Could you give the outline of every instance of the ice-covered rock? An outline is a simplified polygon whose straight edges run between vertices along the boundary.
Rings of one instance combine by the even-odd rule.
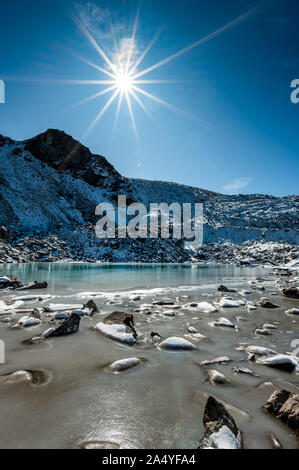
[[[242,445],[241,434],[233,418],[223,405],[210,395],[205,406],[203,421],[205,429],[205,434],[198,448],[238,449],[240,449]]]
[[[195,345],[189,341],[183,338],[179,337],[169,337],[158,344],[159,349],[174,351],[188,351],[196,349]]]
[[[214,369],[207,370],[210,381],[215,384],[224,384],[228,381],[224,374]]]
[[[264,356],[273,355],[277,354],[277,352],[269,348],[264,347],[260,346],[252,345],[250,345],[245,348],[245,351],[251,354],[258,356]]]
[[[235,326],[231,321],[224,317],[219,317],[217,321],[211,323],[212,326],[217,326],[224,327],[235,328]]]
[[[113,371],[114,372],[120,372],[129,369],[138,365],[142,363],[141,359],[134,357],[130,357],[132,358],[126,358],[119,360],[116,361],[110,364],[109,369]]]
[[[230,308],[239,307],[243,305],[245,305],[245,301],[241,300],[234,300],[227,297],[223,297],[218,301],[220,302],[216,302],[216,304],[218,307],[225,308]]]
[[[283,354],[278,354],[268,357],[262,357],[258,359],[257,358],[257,363],[263,365],[284,370],[288,372],[297,371],[299,371],[299,358],[298,358],[294,356]]]
[[[116,311],[107,316],[107,317],[95,326],[95,329],[101,332],[105,336],[113,340],[121,342],[132,345],[136,342],[137,334],[134,325],[133,315],[122,312]]]

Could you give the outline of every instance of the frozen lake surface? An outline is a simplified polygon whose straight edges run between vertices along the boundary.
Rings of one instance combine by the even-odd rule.
[[[284,314],[285,310],[298,306],[298,301],[284,298],[279,288],[285,282],[268,269],[240,267],[229,265],[165,265],[91,264],[42,263],[1,265],[0,275],[14,274],[25,283],[35,280],[48,282],[48,288],[31,291],[0,291],[0,300],[7,302],[13,298],[29,295],[52,295],[49,299],[25,301],[24,308],[42,308],[50,304],[78,306],[93,298],[101,312],[91,317],[82,317],[79,332],[69,336],[47,339],[40,344],[28,345],[22,342],[48,329],[50,317],[43,313],[41,325],[18,329],[11,328],[23,314],[13,314],[11,323],[0,322],[0,338],[5,341],[6,363],[0,365],[0,375],[20,370],[44,371],[45,382],[40,385],[20,385],[0,388],[0,448],[75,448],[83,441],[108,441],[125,448],[194,448],[203,436],[202,416],[207,397],[211,395],[225,403],[243,433],[245,448],[271,448],[268,433],[273,433],[285,448],[298,448],[299,444],[294,434],[260,409],[276,387],[299,392],[299,375],[282,371],[247,361],[245,352],[240,347],[241,343],[267,347],[282,353],[292,350],[291,341],[299,337],[298,316]],[[92,328],[115,309],[133,314],[138,337],[134,347],[109,340]],[[213,303],[221,295],[217,290],[220,283],[237,291],[228,295],[234,300],[258,301],[263,296],[280,307],[276,309],[266,309],[258,306],[256,310],[247,310],[244,305],[211,312],[188,306],[201,302]],[[175,336],[187,339],[189,325],[208,338],[197,341],[188,338],[197,348],[191,351],[170,352],[156,347],[151,338],[151,332],[158,332],[164,339]],[[108,365],[124,358],[139,358],[134,367],[117,373]],[[228,379],[227,383],[214,385],[208,379],[208,369],[215,369]],[[202,367],[200,363],[220,356],[230,356],[232,362]],[[269,336],[254,334],[255,327],[261,328],[266,323],[276,326]],[[250,368],[259,377],[233,373],[232,369],[237,366]],[[211,326],[220,317],[224,317],[234,324],[236,328]],[[174,302],[174,307],[157,305],[157,301]],[[0,314],[0,320],[9,316]]]

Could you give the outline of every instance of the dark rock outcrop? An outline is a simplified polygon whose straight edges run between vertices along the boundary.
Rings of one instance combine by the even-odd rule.
[[[283,289],[283,293],[286,297],[295,299],[299,299],[299,288],[295,287],[290,287]]]
[[[16,277],[12,275],[5,275],[0,277],[0,289],[9,288],[14,288],[12,289],[18,288],[23,286],[23,283]]]
[[[93,315],[99,312],[99,310],[96,304],[93,300],[89,300],[86,304],[83,305],[83,309],[89,309],[90,313],[88,314]]]
[[[9,237],[9,233],[8,229],[4,226],[2,225],[0,228],[0,239],[8,239]]]
[[[52,337],[61,336],[74,333],[78,331],[81,318],[80,316],[75,313],[71,313],[71,315],[60,325],[53,331],[48,335],[48,337]]]
[[[279,306],[275,304],[274,304],[268,300],[267,299],[263,299],[262,301],[261,299],[261,307],[265,308],[269,308],[270,309],[279,308]]]
[[[219,292],[234,293],[236,292],[236,290],[225,287],[227,286],[221,285],[218,288],[218,290]]]
[[[33,281],[27,285],[23,286],[17,289],[20,290],[28,290],[39,289],[43,289],[48,287],[48,285],[46,281],[41,282],[37,281]]]
[[[90,150],[79,142],[64,132],[56,129],[48,129],[47,131],[31,139],[25,141],[25,149],[29,151],[33,156],[51,166],[55,169],[62,172],[70,172],[72,176],[81,178],[91,185],[101,187],[119,194],[126,194],[129,198],[131,195],[131,185],[127,179],[123,178],[107,160],[101,155],[92,154]]]
[[[31,317],[39,319],[41,319],[41,316],[39,310],[36,308],[34,308],[31,313],[30,316]]]
[[[297,433],[299,433],[299,394],[292,393],[286,390],[280,390],[278,389],[270,396],[263,408],[272,415],[290,428]]]

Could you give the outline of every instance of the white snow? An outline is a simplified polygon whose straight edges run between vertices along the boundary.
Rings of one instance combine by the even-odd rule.
[[[287,364],[294,367],[294,371],[295,370],[299,371],[299,358],[293,356],[282,354],[279,354],[272,356],[258,359],[257,362],[259,364],[271,366]]]
[[[37,318],[28,316],[22,316],[18,321],[18,325],[24,327],[26,327],[40,324],[41,322],[41,320]]]
[[[43,307],[46,312],[55,312],[59,311],[70,310],[81,309],[82,306],[80,305],[62,304],[56,304],[52,303]]]
[[[98,330],[104,335],[111,339],[119,341],[125,343],[129,344],[133,344],[135,343],[135,339],[132,333],[130,333],[126,332],[126,326],[123,324],[109,324],[101,322],[94,327]]]
[[[268,355],[277,354],[277,352],[271,349],[260,346],[252,345],[245,347],[245,349],[246,351],[252,354],[261,355],[259,356]]]
[[[234,300],[227,297],[222,297],[218,303],[216,303],[216,305],[222,308],[231,308],[238,307],[244,305],[245,305],[245,301],[241,300]]]
[[[132,357],[131,358],[127,358],[119,360],[116,361],[109,365],[110,369],[116,372],[120,372],[128,369],[140,364],[141,362],[140,358]]]
[[[217,448],[220,449],[240,449],[240,442],[233,433],[228,427],[224,425],[217,433],[213,433],[210,435],[208,439],[211,443],[211,447]]]
[[[210,369],[212,370],[208,370],[208,373],[210,378],[213,383],[219,384],[223,384],[227,382],[225,375],[218,371],[214,369]]]
[[[191,350],[196,349],[196,346],[187,340],[183,338],[179,337],[170,337],[164,340],[158,345],[159,349],[172,350],[176,351],[177,350]]]
[[[217,326],[226,327],[235,328],[235,326],[231,321],[224,317],[219,317],[217,321],[211,323],[212,326]]]
[[[286,314],[298,315],[299,313],[299,309],[295,308],[291,308],[291,309],[285,311]]]

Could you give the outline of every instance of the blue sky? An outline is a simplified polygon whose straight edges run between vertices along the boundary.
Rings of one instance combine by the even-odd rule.
[[[267,193],[275,195],[298,194],[299,104],[290,103],[291,81],[299,76],[299,5],[297,0],[270,0],[262,2],[250,0],[142,0],[77,1],[63,0],[11,0],[7,2],[0,1],[1,15],[0,44],[0,78],[6,82],[6,103],[0,105],[0,133],[16,139],[25,139],[51,128],[61,129],[80,140],[94,152],[106,156],[121,174],[131,177],[166,180],[228,193]],[[258,6],[257,10],[209,39],[150,72],[141,79],[171,81],[167,83],[152,83],[140,85],[143,90],[158,97],[178,109],[171,109],[143,95],[138,95],[153,119],[154,124],[135,100],[132,104],[139,140],[138,145],[127,105],[123,99],[116,130],[114,126],[117,105],[116,99],[87,136],[86,130],[111,96],[106,94],[74,108],[74,104],[104,89],[105,85],[64,83],[63,80],[110,80],[106,75],[83,62],[78,56],[109,70],[98,53],[72,18],[73,14],[87,25],[92,35],[110,58],[114,57],[109,18],[112,18],[118,43],[124,44],[131,35],[138,4],[140,9],[133,60],[144,50],[159,30],[159,37],[139,66],[138,71],[149,67],[215,31]]]

